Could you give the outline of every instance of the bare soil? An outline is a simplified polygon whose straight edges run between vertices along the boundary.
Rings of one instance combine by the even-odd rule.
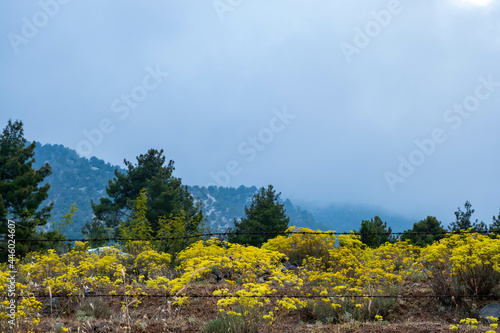
[[[60,332],[53,329],[57,323],[62,324],[73,332],[85,333],[90,332],[105,333],[112,332],[145,332],[149,333],[164,332],[198,332],[204,324],[218,317],[217,298],[201,298],[191,299],[187,305],[179,307],[172,305],[171,301],[166,298],[156,298],[138,297],[142,304],[133,303],[133,299],[127,299],[129,317],[134,319],[129,322],[125,318],[122,306],[126,300],[118,296],[101,299],[108,304],[112,312],[111,319],[101,319],[77,317],[77,310],[82,302],[92,302],[92,297],[78,300],[62,299],[57,308],[50,312],[48,306],[44,307],[44,315],[39,325],[30,329],[35,333]],[[443,306],[436,298],[428,297],[419,298],[404,298],[398,299],[397,307],[386,315],[383,322],[353,322],[338,324],[324,324],[314,318],[297,313],[276,321],[273,326],[262,332],[342,332],[355,333],[360,332],[383,333],[392,332],[411,333],[450,332],[450,324],[456,325],[462,318],[471,317],[485,305],[494,301],[483,301],[466,306],[467,310],[462,306]],[[402,295],[414,295],[427,296],[431,295],[431,289],[424,283],[414,283],[403,288]],[[207,286],[200,287],[191,291],[197,294],[210,293]],[[488,325],[482,323],[475,332],[485,332],[490,329]],[[465,326],[461,326],[457,332],[469,332]],[[131,331],[125,327],[131,327]]]

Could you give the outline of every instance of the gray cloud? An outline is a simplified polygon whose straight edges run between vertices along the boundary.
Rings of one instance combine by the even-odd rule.
[[[390,1],[363,2],[359,1],[243,1],[220,20],[211,2],[183,1],[102,2],[95,1],[61,3],[58,13],[15,53],[8,38],[9,33],[22,34],[23,16],[30,20],[42,8],[36,3],[1,2],[0,7],[0,32],[3,36],[0,52],[0,121],[5,124],[9,117],[24,120],[28,139],[64,144],[74,149],[85,137],[82,132],[98,128],[101,119],[109,118],[115,127],[91,153],[113,163],[120,163],[125,158],[131,160],[151,147],[166,148],[168,158],[176,160],[177,172],[188,184],[205,184],[211,181],[210,172],[224,171],[229,160],[239,160],[243,171],[231,178],[231,185],[273,185],[285,195],[299,201],[369,203],[417,218],[435,215],[446,223],[453,219],[453,211],[467,200],[471,201],[479,217],[489,223],[500,207],[497,192],[500,176],[495,167],[498,163],[500,89],[455,131],[443,119],[443,112],[474,92],[479,77],[491,75],[499,81],[500,30],[499,5],[479,6],[464,5],[460,0],[420,1],[400,0],[401,11],[348,64],[340,47],[341,43],[353,43],[356,27],[362,29],[374,18],[372,13],[387,9]],[[445,128],[448,139],[392,193],[384,178],[384,172],[398,168],[398,156],[408,156],[416,147],[414,141],[428,138],[436,127]],[[148,67],[159,66],[171,75],[122,121],[112,110],[112,101],[141,83]],[[238,145],[268,126],[274,109],[285,107],[297,117],[248,163],[238,151]]]

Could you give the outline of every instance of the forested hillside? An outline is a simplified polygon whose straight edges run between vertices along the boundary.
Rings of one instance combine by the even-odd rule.
[[[375,216],[379,216],[390,224],[395,232],[401,232],[412,227],[415,220],[390,212],[381,208],[365,205],[339,204],[332,204],[325,207],[317,208],[309,208],[318,223],[325,225],[330,229],[337,231],[347,231],[357,229],[362,220],[370,219]]]
[[[204,212],[207,218],[208,223],[208,227],[214,230],[218,228],[224,229],[233,226],[233,218],[239,219],[245,214],[244,208],[250,204],[252,196],[259,190],[255,186],[249,187],[241,186],[237,188],[228,188],[212,186],[206,187],[193,186],[189,188],[191,194],[202,202],[204,207]],[[288,198],[283,201],[286,213],[290,218],[290,225],[305,227],[316,229],[323,229],[327,227],[316,222],[313,216],[309,211],[301,209],[299,206],[294,206]]]
[[[119,327],[131,332],[195,331],[200,332],[282,332],[297,328],[300,332],[339,331],[362,332],[417,332],[442,332],[447,329],[464,331],[497,332],[500,309],[495,301],[499,299],[500,214],[494,217],[491,225],[470,219],[475,211],[469,201],[455,212],[456,220],[447,232],[435,217],[427,216],[397,238],[387,223],[377,216],[368,220],[363,216],[374,212],[359,208],[361,223],[358,233],[324,232],[296,226],[321,227],[310,213],[281,198],[273,186],[246,188],[190,187],[192,195],[173,174],[174,162],[168,162],[162,151],[151,149],[137,157],[137,164],[126,160],[127,173],[117,173],[105,191],[106,183],[117,169],[95,158],[88,160],[61,146],[38,146],[38,164],[45,165],[38,170],[32,168],[36,144],[28,144],[22,135],[22,122],[9,122],[0,139],[2,172],[0,200],[4,234],[0,234],[3,261],[0,265],[0,283],[10,299],[0,304],[0,330],[13,327],[20,332],[49,332],[90,331],[113,332]],[[46,224],[50,205],[35,211],[44,201],[56,204],[55,221],[75,203],[83,206],[67,233],[74,236],[80,224],[95,214],[84,241],[65,242],[61,232],[37,230]],[[201,206],[204,206],[208,226],[214,231],[229,228],[230,232],[219,237],[199,236],[203,231]],[[340,212],[347,218],[351,208],[342,211],[342,206],[329,206],[324,211],[326,216]],[[89,201],[103,196],[106,190],[109,196],[90,209]],[[52,183],[52,195],[48,194],[49,186],[37,186],[42,181]],[[400,318],[412,318],[401,330]],[[481,325],[478,319],[490,320]]]
[[[113,178],[115,169],[119,168],[94,157],[89,159],[81,157],[73,150],[61,145],[42,144],[38,143],[35,152],[35,168],[47,163],[52,167],[52,174],[46,178],[45,182],[50,183],[49,197],[47,202],[54,202],[54,207],[51,214],[51,221],[59,221],[69,210],[72,205],[76,203],[78,210],[73,218],[74,223],[63,230],[69,238],[82,238],[81,229],[86,221],[91,220],[93,214],[91,206],[91,200],[98,202],[99,198],[106,195],[107,182]],[[189,190],[192,195],[204,204],[203,210],[206,217],[206,225],[212,230],[223,230],[228,227],[232,226],[234,219],[240,219],[244,214],[244,207],[250,203],[252,196],[258,191],[255,186],[251,187],[227,188],[190,186]],[[290,224],[304,227],[325,229],[325,227],[315,221],[311,213],[296,206],[288,199],[284,199],[285,208],[290,220]]]
[[[34,166],[38,168],[47,162],[52,168],[52,174],[45,179],[44,183],[50,183],[49,197],[47,201],[54,202],[54,207],[51,213],[51,221],[59,221],[67,213],[72,205],[76,203],[78,210],[74,215],[73,224],[62,230],[69,238],[82,237],[81,229],[85,222],[92,218],[91,200],[97,201],[105,194],[105,190],[109,180],[113,178],[114,171],[117,167],[104,162],[104,161],[94,157],[89,159],[80,157],[74,150],[65,147],[61,145],[42,144],[38,143],[35,150],[35,162]]]

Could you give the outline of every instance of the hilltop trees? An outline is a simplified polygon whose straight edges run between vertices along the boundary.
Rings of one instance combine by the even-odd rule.
[[[446,230],[442,226],[440,222],[435,217],[431,216],[427,216],[427,218],[416,223],[414,223],[413,228],[405,231],[401,237],[401,240],[408,240],[414,245],[422,246],[423,247],[432,243],[445,237]],[[411,234],[413,233],[422,233],[420,234]]]
[[[170,161],[167,165],[162,150],[150,149],[146,154],[138,156],[136,166],[126,160],[124,161],[127,168],[126,174],[116,170],[114,179],[109,181],[106,191],[109,198],[102,197],[99,203],[92,202],[92,207],[97,219],[104,221],[107,227],[113,229],[115,234],[118,234],[118,227],[123,220],[120,234],[124,234],[126,228],[132,226],[134,221],[139,219],[149,222],[148,233],[153,236],[157,235],[159,231],[165,232],[165,220],[172,220],[176,217],[181,217],[183,231],[183,235],[193,235],[200,232],[203,216],[200,206],[195,204],[193,198],[188,191],[187,186],[183,186],[181,180],[173,176],[174,162]],[[136,232],[130,229],[127,235],[137,238]],[[142,212],[143,216],[138,217],[136,212]],[[96,227],[102,231],[103,225]],[[177,218],[176,223],[180,223]],[[192,241],[197,240],[192,237]]]
[[[367,220],[363,220],[360,227],[359,232],[361,235],[361,241],[365,244],[372,248],[376,248],[383,244],[387,242],[394,242],[395,238],[391,235],[392,231],[392,227],[387,227],[387,222],[382,221],[379,216],[375,216],[373,219]]]
[[[230,242],[256,246],[259,247],[269,239],[275,237],[277,234],[266,234],[264,233],[283,232],[288,228],[289,218],[285,213],[284,205],[279,203],[280,192],[277,195],[272,185],[268,185],[267,191],[263,186],[260,191],[261,192],[254,194],[250,207],[245,207],[245,213],[246,217],[242,218],[240,222],[236,221],[234,229],[229,231],[237,233],[258,233],[262,232],[264,234],[247,235],[249,234],[233,235],[228,236]]]
[[[94,248],[103,246],[107,243],[106,239],[111,237],[110,229],[106,227],[104,222],[94,217],[91,221],[87,221],[81,229],[81,233],[85,236],[83,237],[88,240],[90,247]]]
[[[458,207],[458,210],[454,213],[456,217],[456,221],[452,222],[449,227],[450,231],[457,231],[471,229],[476,232],[481,231],[487,231],[487,226],[483,221],[479,222],[476,218],[475,222],[471,222],[471,217],[475,210],[471,208],[472,206],[470,202],[466,201],[464,205],[465,211],[461,211],[460,207]]]
[[[491,225],[490,226],[490,232],[492,232],[496,234],[500,234],[500,211],[497,217],[493,216],[493,221]]]
[[[14,122],[10,120],[0,136],[0,238],[6,239],[8,219],[15,221],[15,239],[32,239],[37,235],[36,227],[45,225],[52,209],[52,204],[40,208],[41,203],[48,197],[49,184],[38,186],[51,172],[51,167],[47,164],[38,169],[33,169],[35,143],[28,145],[23,135],[23,124],[20,120]],[[31,250],[35,250],[35,243],[16,242],[16,254],[21,256]],[[0,261],[6,260],[7,254],[6,245],[3,241],[0,245]]]

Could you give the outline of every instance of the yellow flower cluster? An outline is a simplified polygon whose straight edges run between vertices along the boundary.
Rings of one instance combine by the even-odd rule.
[[[103,248],[97,253],[89,253],[87,243],[76,242],[71,251],[61,256],[51,249],[46,253],[31,253],[19,263],[19,273],[28,284],[17,283],[19,293],[29,296],[29,285],[38,285],[54,294],[81,294],[84,286],[113,295],[124,293],[133,297],[133,302],[124,305],[140,306],[139,298],[152,289],[176,296],[173,305],[182,306],[188,302],[191,291],[200,285],[219,298],[217,304],[221,315],[245,322],[259,322],[266,325],[304,309],[337,321],[348,312],[353,320],[381,320],[396,303],[394,298],[375,298],[369,296],[398,295],[404,283],[422,277],[440,275],[456,283],[459,276],[468,277],[463,285],[481,286],[481,281],[472,272],[479,269],[500,274],[500,240],[473,233],[450,235],[424,248],[413,246],[407,242],[386,243],[375,249],[366,247],[355,233],[337,236],[330,232],[313,231],[309,229],[291,227],[292,235],[272,238],[260,248],[229,243],[216,238],[196,242],[176,255],[176,272],[172,272],[172,257],[168,254],[152,250],[151,244],[130,243],[137,253],[132,256],[114,247]],[[19,300],[17,318],[24,318],[35,326],[39,321],[40,302],[31,297],[26,297]],[[8,271],[0,265],[0,292],[4,291]],[[0,304],[0,324],[7,320],[6,303]],[[468,317],[460,323],[472,329],[478,324]],[[450,330],[456,330],[459,326],[451,325]]]
[[[493,329],[486,332],[487,333],[497,333],[494,331],[498,328],[498,324],[497,323],[499,319],[495,317],[491,316],[487,317],[491,322],[491,324],[489,326]]]
[[[209,278],[214,271],[223,275],[225,279],[220,289],[214,291],[214,295],[223,296],[218,302],[221,311],[228,314],[237,313],[246,316],[260,313],[269,307],[274,310],[272,315],[274,319],[287,313],[296,311],[311,304],[316,308],[318,301],[327,304],[333,313],[339,308],[354,309],[359,313],[370,311],[368,295],[393,295],[398,294],[403,281],[415,273],[423,271],[419,259],[419,249],[412,246],[407,242],[399,242],[395,244],[386,244],[376,249],[367,248],[355,234],[342,235],[337,238],[331,233],[317,231],[311,235],[312,230],[292,227],[288,230],[296,232],[289,237],[279,236],[270,240],[260,248],[242,246],[213,239],[209,241],[196,243],[180,254],[181,264],[180,268],[186,273],[180,278],[170,281],[172,292],[184,290],[191,281]],[[270,322],[271,316],[267,312],[259,317]],[[285,265],[285,261],[293,262],[295,266]],[[306,302],[311,296],[322,296]],[[377,311],[376,305],[371,305],[371,311]],[[275,295],[288,295],[279,298]]]
[[[484,295],[492,292],[491,288],[500,282],[500,238],[492,238],[487,235],[463,231],[463,234],[453,234],[433,244],[426,247],[421,250],[421,261],[429,276],[439,283],[434,283],[433,287],[436,294],[440,293],[444,290],[449,290],[457,294],[475,295],[474,294]]]
[[[110,285],[121,276],[121,272],[125,265],[126,258],[118,251],[111,250],[100,254],[90,253],[83,248],[77,246],[67,254],[60,256],[54,250],[50,250],[45,254],[33,253],[28,255],[32,262],[20,265],[20,270],[34,282],[46,287],[48,293],[49,287],[52,294],[64,293],[71,294],[83,289],[83,283],[93,287]]]
[[[10,300],[7,300],[0,302],[0,328],[6,328],[11,327],[9,322],[12,318],[10,314],[13,314],[16,321],[19,325],[24,324],[29,327],[38,325],[40,321],[41,302],[37,301],[31,292],[29,286],[19,282],[15,282],[16,289],[15,296],[22,296],[16,299],[16,311],[12,313],[10,307],[11,305]],[[6,287],[8,284],[7,282],[10,275],[7,269],[6,265],[0,265],[0,294],[4,294],[7,293]]]
[[[135,260],[135,266],[138,271],[138,273],[148,275],[150,278],[163,276],[167,273],[171,260],[171,255],[167,253],[160,253],[156,251],[152,250],[148,250],[138,254]]]
[[[496,238],[491,238],[486,235],[464,231],[464,234],[454,234],[435,243],[427,247],[422,250],[422,258],[428,263],[436,262],[443,263],[451,263],[452,273],[457,274],[466,270],[475,268],[479,266],[489,266],[495,271],[500,272],[500,239]]]
[[[21,274],[27,277],[32,282],[45,287],[46,293],[50,291],[53,295],[62,294],[78,294],[85,287],[95,290],[106,287],[117,288],[125,287],[126,294],[132,294],[136,295],[143,294],[140,286],[145,284],[156,289],[170,281],[163,276],[170,270],[171,254],[155,252],[146,246],[146,250],[134,257],[113,247],[108,247],[100,249],[99,253],[89,253],[87,243],[75,242],[75,245],[71,251],[63,255],[57,254],[53,249],[44,254],[36,253],[30,253],[19,267]],[[137,278],[130,284],[124,284],[126,272],[133,273]],[[116,290],[109,292],[116,294]]]

